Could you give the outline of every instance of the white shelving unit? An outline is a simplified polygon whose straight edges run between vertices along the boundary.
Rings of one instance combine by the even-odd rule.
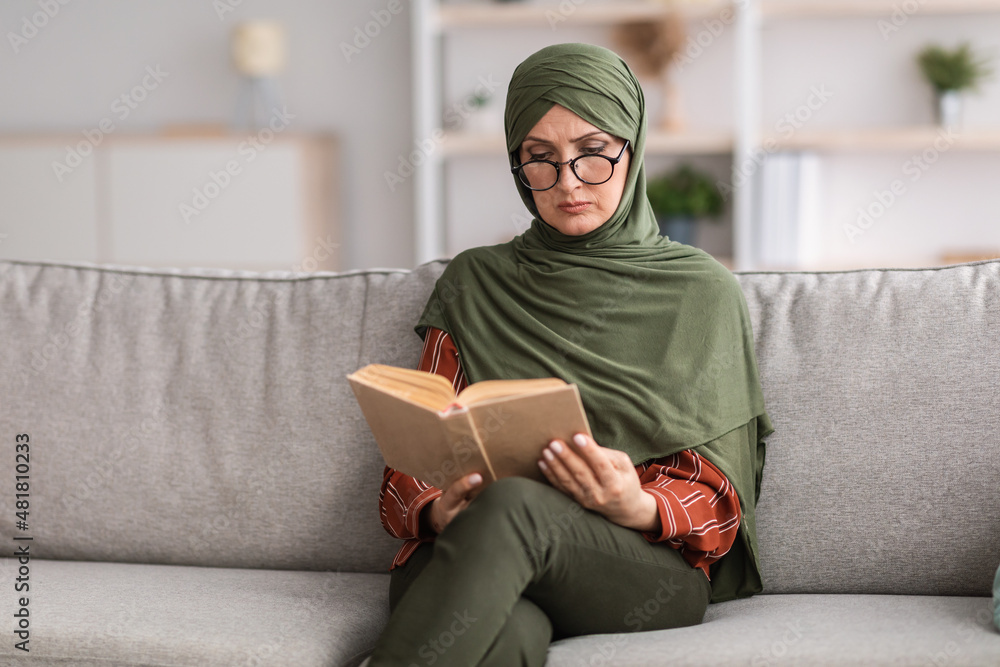
[[[779,21],[794,19],[890,18],[897,4],[888,0],[741,0],[737,2],[707,0],[700,2],[654,2],[628,1],[600,4],[588,3],[574,4],[574,10],[559,15],[560,27],[609,27],[617,23],[660,16],[669,11],[681,11],[690,23],[718,16],[725,11],[733,12],[733,121],[731,131],[692,131],[672,134],[650,130],[646,158],[659,155],[729,156],[733,168],[734,182],[732,258],[719,258],[736,270],[761,268],[754,242],[759,226],[755,220],[760,174],[750,173],[735,179],[736,167],[759,153],[764,145],[777,146],[778,151],[889,153],[924,149],[940,130],[932,126],[865,129],[802,130],[787,139],[764,132],[761,122],[762,58],[762,34],[764,27]],[[413,0],[413,131],[416,138],[436,137],[436,150],[429,152],[425,165],[415,171],[415,231],[417,264],[446,255],[444,201],[446,188],[445,163],[468,158],[504,155],[504,137],[442,130],[442,41],[469,29],[498,28],[513,30],[547,27],[554,12],[560,12],[558,2],[441,4],[435,0]],[[908,20],[947,15],[1000,14],[1000,0],[925,0]],[[961,133],[952,147],[960,151],[1000,152],[1000,127],[996,129]]]

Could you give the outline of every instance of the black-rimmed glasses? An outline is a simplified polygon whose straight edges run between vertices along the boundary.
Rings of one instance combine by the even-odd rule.
[[[559,162],[548,160],[532,160],[513,167],[510,172],[517,174],[521,182],[528,188],[535,191],[542,191],[550,189],[558,183],[561,166],[568,164],[576,177],[585,184],[598,185],[607,182],[613,175],[615,165],[620,162],[630,143],[627,139],[618,156],[614,158],[600,154],[585,154],[564,162]]]

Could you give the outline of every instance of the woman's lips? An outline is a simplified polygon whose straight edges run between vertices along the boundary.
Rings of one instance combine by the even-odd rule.
[[[564,202],[559,204],[558,207],[565,212],[572,214],[581,213],[590,207],[590,202],[584,201],[574,201],[570,202]]]

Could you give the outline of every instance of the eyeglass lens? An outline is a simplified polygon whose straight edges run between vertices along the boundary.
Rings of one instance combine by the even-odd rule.
[[[575,174],[581,180],[590,184],[600,184],[610,179],[613,172],[613,163],[605,157],[597,155],[591,156],[580,156],[573,164]],[[530,188],[539,189],[546,189],[555,185],[558,179],[558,170],[556,166],[547,162],[530,162],[523,165],[519,171],[521,180]]]

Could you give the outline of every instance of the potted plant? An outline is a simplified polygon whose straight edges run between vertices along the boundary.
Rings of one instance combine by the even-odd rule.
[[[494,133],[503,129],[503,109],[496,104],[496,97],[488,91],[484,91],[478,87],[464,98],[447,109],[444,115],[444,121],[450,128],[472,133]]]
[[[724,200],[720,190],[709,175],[694,169],[691,165],[681,164],[676,169],[647,180],[647,195],[660,228],[660,234],[685,245],[693,245],[694,225],[699,218],[717,218],[724,210]]]
[[[978,89],[979,84],[988,79],[994,71],[988,66],[989,59],[979,57],[972,52],[970,44],[965,42],[952,51],[937,45],[926,46],[918,55],[918,62],[923,75],[934,88],[936,99],[936,119],[939,125],[946,127],[961,127],[962,96],[964,92]]]

